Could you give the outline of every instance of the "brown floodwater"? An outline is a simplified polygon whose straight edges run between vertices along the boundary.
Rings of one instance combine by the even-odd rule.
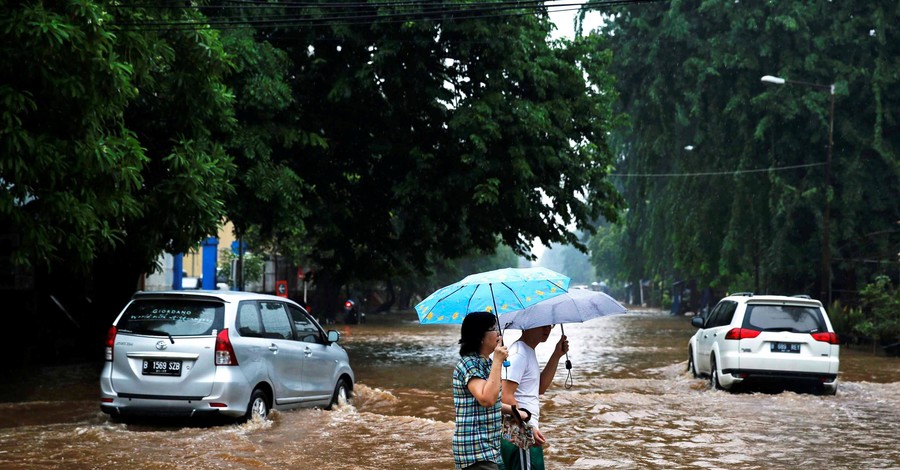
[[[561,366],[555,381],[542,400],[542,428],[550,443],[545,452],[547,468],[758,468],[900,468],[900,359],[873,355],[867,350],[842,348],[838,394],[830,397],[795,392],[734,394],[709,390],[706,380],[692,378],[686,371],[686,343],[694,331],[687,317],[673,317],[658,311],[636,311],[564,327],[570,341],[572,388],[565,388],[566,370]],[[370,315],[367,325],[339,326],[357,376],[354,402],[329,412],[315,409],[273,413],[270,421],[242,425],[174,422],[113,423],[98,408],[98,364],[50,367],[10,379],[0,390],[0,469],[211,469],[215,468],[256,469],[407,469],[454,468],[450,445],[453,423],[450,375],[457,358],[458,325],[421,326],[412,315],[393,314],[384,316]],[[557,326],[547,343],[537,347],[539,360],[546,361],[561,332]],[[507,331],[505,342],[515,341],[519,332]]]

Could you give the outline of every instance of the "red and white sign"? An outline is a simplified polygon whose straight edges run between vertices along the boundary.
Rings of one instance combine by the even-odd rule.
[[[276,295],[280,297],[287,298],[288,296],[288,284],[286,280],[277,280],[276,283]]]

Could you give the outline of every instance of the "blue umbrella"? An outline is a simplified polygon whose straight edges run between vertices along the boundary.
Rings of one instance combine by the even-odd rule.
[[[469,312],[486,311],[497,315],[523,309],[542,301],[562,294],[567,291],[570,280],[567,276],[545,268],[533,267],[531,268],[508,268],[469,275],[460,281],[437,290],[417,305],[416,310],[421,324],[439,324],[462,323],[463,319]]]

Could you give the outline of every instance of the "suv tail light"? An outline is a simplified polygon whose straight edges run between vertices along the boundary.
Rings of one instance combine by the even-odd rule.
[[[756,338],[761,332],[757,330],[748,329],[742,328],[734,328],[726,333],[725,338],[727,340],[736,340]]]
[[[218,366],[234,366],[238,365],[237,359],[230,341],[227,328],[219,332],[216,338],[215,349],[215,364]]]
[[[839,344],[839,339],[837,334],[833,332],[819,332],[817,333],[811,333],[811,336],[817,341],[826,342],[830,344],[837,345]]]
[[[105,353],[105,361],[112,361],[113,359],[114,344],[117,333],[117,328],[112,325],[108,331],[106,342]]]

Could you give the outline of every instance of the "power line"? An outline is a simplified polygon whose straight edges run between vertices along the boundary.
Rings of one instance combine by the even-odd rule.
[[[556,12],[577,11],[585,6],[588,2],[578,2],[547,5],[541,0],[532,1],[483,3],[475,4],[429,4],[420,2],[350,3],[331,3],[315,4],[295,2],[277,3],[254,3],[240,2],[242,6],[185,6],[143,5],[145,9],[191,8],[199,11],[208,10],[235,9],[265,11],[274,8],[299,8],[318,13],[320,8],[344,8],[351,7],[349,12],[332,14],[328,16],[315,17],[310,14],[260,15],[252,19],[244,15],[231,14],[193,20],[158,20],[114,22],[116,26],[128,30],[193,30],[214,27],[218,29],[251,26],[259,28],[301,26],[315,26],[313,27],[417,21],[448,21],[497,18],[531,15],[536,11]],[[603,6],[617,6],[631,4],[664,2],[669,0],[609,0],[589,5],[593,10]],[[370,13],[374,10],[381,9],[385,6],[415,6],[422,10],[414,12],[392,12]],[[139,8],[133,5],[119,5],[117,9]]]
[[[682,177],[736,175],[743,174],[790,170],[827,165],[823,162],[821,163],[816,163],[797,165],[778,167],[773,167],[756,169],[709,172],[683,173],[646,173],[624,174],[610,174],[609,177]]]

